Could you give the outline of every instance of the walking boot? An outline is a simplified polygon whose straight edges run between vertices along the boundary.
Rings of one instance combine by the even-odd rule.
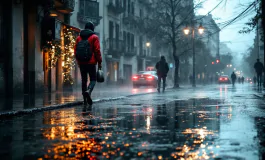
[[[86,107],[88,106],[84,105],[82,109],[82,112],[86,112]]]
[[[87,91],[86,90],[84,94],[86,98],[88,104],[91,105],[93,104],[93,102],[91,98],[91,92],[92,92],[89,88]]]
[[[85,95],[83,93],[83,105],[86,106],[87,104],[87,99]]]

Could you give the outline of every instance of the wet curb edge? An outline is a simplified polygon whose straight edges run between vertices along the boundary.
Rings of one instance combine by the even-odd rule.
[[[77,101],[73,102],[70,102],[62,104],[57,104],[49,106],[36,108],[26,109],[15,111],[11,111],[0,113],[0,119],[10,118],[16,116],[20,116],[28,114],[36,113],[39,112],[52,110],[64,108],[68,108],[83,104],[83,101]],[[113,98],[98,99],[92,102],[95,103],[93,104],[104,102],[120,100],[135,96],[139,96],[144,95],[158,93],[156,92],[148,92],[150,93],[146,93],[132,94],[130,95],[117,97]],[[166,91],[173,91],[173,89],[169,89]]]

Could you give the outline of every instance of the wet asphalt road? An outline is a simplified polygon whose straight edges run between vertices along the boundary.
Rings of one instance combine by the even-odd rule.
[[[238,160],[245,159],[250,160],[263,159],[265,140],[264,132],[265,128],[265,105],[264,100],[254,95],[257,91],[253,86],[247,85],[237,85],[234,89],[231,85],[213,86],[199,87],[195,89],[181,89],[164,93],[157,93],[131,97],[124,100],[114,101],[95,104],[92,108],[87,108],[87,112],[83,112],[83,106],[37,113],[35,114],[18,117],[0,122],[0,159],[175,159],[233,159]]]

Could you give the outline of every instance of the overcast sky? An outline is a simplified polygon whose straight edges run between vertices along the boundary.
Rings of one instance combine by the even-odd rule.
[[[248,21],[248,19],[254,15],[254,11],[252,14],[250,14],[241,20],[238,21],[230,25],[223,29],[220,33],[220,40],[221,42],[225,42],[228,46],[233,52],[233,56],[240,58],[242,57],[241,53],[245,53],[248,48],[253,45],[253,41],[255,36],[255,32],[253,32],[249,34],[239,34],[238,31],[242,29],[244,27],[244,23]],[[226,3],[224,2],[216,9],[212,12],[211,13],[213,17],[217,23],[221,23],[231,19],[238,15],[239,13],[243,11],[250,2],[253,2],[253,0],[226,0]],[[204,3],[203,8],[202,8],[197,11],[197,14],[204,15],[206,14],[216,6],[221,0],[208,0]]]

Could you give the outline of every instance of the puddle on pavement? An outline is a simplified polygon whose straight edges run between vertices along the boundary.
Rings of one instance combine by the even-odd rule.
[[[107,103],[98,104],[100,106],[85,113],[81,114],[81,108],[74,108],[61,110],[49,111],[32,115],[16,118],[16,121],[8,121],[0,124],[1,129],[0,134],[0,156],[5,159],[15,158],[34,159],[40,158],[46,159],[115,159],[119,157],[122,159],[137,158],[164,159],[179,159],[183,158],[198,159],[258,159],[259,153],[257,145],[256,122],[263,122],[265,119],[251,119],[247,116],[243,114],[236,114],[237,108],[228,104],[224,104],[224,100],[214,100],[206,98],[200,99],[179,100],[164,104],[153,106],[143,105],[140,108],[138,104],[131,104],[131,108],[125,107],[121,105],[114,105],[106,108]],[[259,132],[260,136],[264,128],[260,127]]]

